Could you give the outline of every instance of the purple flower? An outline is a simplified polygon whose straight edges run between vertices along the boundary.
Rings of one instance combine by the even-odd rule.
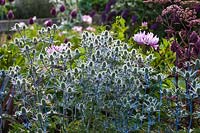
[[[196,45],[199,49],[200,47],[200,38],[198,38],[197,42],[196,40],[195,47]]]
[[[116,0],[109,0],[107,4],[106,5],[105,9],[105,13],[107,13],[111,10],[111,6],[116,3]]]
[[[9,20],[14,19],[14,14],[12,10],[9,10],[7,14],[7,17]]]
[[[34,17],[29,18],[28,22],[30,25],[34,24],[34,23],[36,19],[35,15]]]
[[[150,32],[146,34],[146,32],[145,31],[141,32],[141,30],[139,33],[135,34],[133,38],[134,40],[135,41],[139,44],[143,44],[148,45],[152,47],[156,50],[158,49],[159,45],[158,46],[159,39],[156,35],[155,37],[154,34]]]
[[[0,0],[0,5],[5,5],[5,0]]]
[[[53,23],[51,19],[47,20],[44,22],[44,23],[46,27],[50,27],[54,24]]]
[[[129,11],[130,10],[126,9],[122,11],[121,15],[124,19],[128,17],[129,13]]]
[[[54,7],[52,7],[50,11],[50,12],[52,16],[56,16],[57,14],[56,8]]]
[[[192,44],[193,43],[197,42],[198,38],[198,34],[194,31],[190,34],[189,39],[189,40]]]
[[[108,13],[111,9],[111,5],[108,3],[107,3],[105,8],[105,12]]]
[[[183,52],[180,46],[177,42],[178,41],[173,41],[171,45],[171,49],[172,51],[177,53],[179,57],[183,55]]]
[[[134,40],[135,41],[139,44],[144,44],[144,39],[146,35],[145,31],[143,32],[140,31],[139,33],[135,34],[133,38]]]
[[[70,14],[70,15],[72,18],[76,18],[77,16],[77,10],[75,9],[73,9]]]
[[[155,23],[151,25],[150,28],[152,30],[156,30],[158,27],[158,23]]]
[[[64,12],[66,9],[64,5],[61,5],[60,8],[60,12]]]
[[[196,5],[195,4],[194,8],[197,13],[199,13],[200,11],[200,4]]]
[[[105,12],[103,13],[102,13],[101,17],[101,21],[104,23],[106,21],[107,17]]]
[[[131,19],[132,23],[135,23],[137,20],[137,16],[133,15]]]

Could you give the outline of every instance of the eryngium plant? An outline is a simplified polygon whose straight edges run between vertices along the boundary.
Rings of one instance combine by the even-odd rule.
[[[73,45],[69,43],[54,47],[55,41],[54,36],[57,26],[53,26],[40,30],[38,38],[30,39],[24,34],[19,38],[14,40],[17,45],[26,59],[26,65],[21,67],[18,66],[12,67],[8,70],[1,71],[0,75],[1,79],[1,100],[6,102],[0,107],[1,125],[2,130],[4,126],[2,120],[11,120],[12,130],[16,132],[28,131],[47,132],[108,132],[159,131],[171,132],[180,130],[183,126],[181,118],[189,115],[195,118],[189,119],[191,123],[199,118],[198,107],[191,104],[193,101],[198,102],[199,96],[199,86],[197,73],[198,67],[193,71],[189,72],[189,78],[187,72],[174,71],[175,83],[175,92],[167,91],[162,90],[165,76],[156,72],[149,64],[155,58],[151,55],[144,57],[134,49],[129,49],[128,45],[118,40],[113,39],[109,32],[106,31],[98,35],[92,33],[84,32],[82,36],[82,40],[79,48],[73,50]],[[196,80],[193,86],[194,91],[189,91],[184,94],[184,91],[178,91],[177,74],[182,76],[183,79],[186,79],[187,89],[190,89],[191,81]],[[189,107],[196,109],[185,110],[182,108],[187,97]],[[14,112],[15,113],[8,113],[11,104]],[[39,49],[37,45],[44,44]],[[192,97],[188,94],[194,94]],[[193,128],[190,125],[188,129]],[[177,97],[177,100],[172,99]],[[198,64],[198,61],[194,63]]]

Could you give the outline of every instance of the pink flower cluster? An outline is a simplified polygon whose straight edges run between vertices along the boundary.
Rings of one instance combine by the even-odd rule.
[[[82,21],[87,23],[88,24],[92,24],[92,17],[88,15],[83,15],[82,17]]]
[[[136,41],[138,44],[143,44],[148,45],[152,47],[156,50],[158,49],[159,45],[158,46],[159,38],[155,35],[154,37],[154,34],[150,32],[147,33],[147,35],[145,31],[141,32],[141,30],[139,33],[135,34],[133,38],[135,42]]]
[[[80,33],[82,33],[83,29],[83,27],[81,26],[75,26],[71,29],[74,31]],[[89,26],[86,28],[84,29],[91,32],[95,32],[96,30],[96,29],[90,26]]]
[[[61,52],[67,48],[67,46],[63,44],[59,46],[53,45],[47,48],[46,51],[49,55],[54,53],[55,52]]]
[[[90,26],[86,28],[87,31],[94,32],[96,31],[96,29]]]
[[[75,26],[71,29],[74,31],[81,33],[83,28],[82,26]]]

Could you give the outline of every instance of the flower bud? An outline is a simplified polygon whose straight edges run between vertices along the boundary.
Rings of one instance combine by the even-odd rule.
[[[3,5],[1,6],[5,5],[5,0],[0,0],[0,5]]]
[[[47,32],[49,32],[50,34],[51,28],[49,27],[47,27]]]
[[[65,5],[61,5],[59,9],[60,9],[60,12],[64,12],[66,10]]]
[[[158,78],[158,81],[161,81],[162,79],[160,73],[157,78]]]
[[[97,79],[101,79],[102,78],[102,74],[100,73],[98,73],[97,77],[99,78]]]
[[[37,115],[37,119],[40,121],[43,121],[43,117],[42,113],[38,113]]]
[[[199,68],[200,66],[200,60],[198,58],[195,62],[196,67]]]
[[[30,18],[29,18],[28,22],[30,25],[34,24],[34,18],[32,17]]]
[[[77,10],[75,9],[71,11],[70,15],[73,19],[77,17]]]
[[[55,24],[53,24],[52,27],[53,30],[55,30],[59,27]]]
[[[197,94],[200,95],[200,88],[197,88]]]
[[[54,7],[52,7],[50,11],[50,12],[52,16],[56,16],[57,14],[56,8]]]
[[[153,112],[154,110],[154,108],[152,107],[150,107],[150,112]]]
[[[102,67],[103,69],[107,67],[107,62],[105,60],[102,64]]]
[[[94,62],[92,61],[90,61],[89,64],[90,67],[93,67],[94,66]]]
[[[149,69],[147,68],[145,68],[144,72],[145,70],[145,74],[148,74],[149,73]]]
[[[81,54],[80,53],[79,49],[75,49],[75,53],[77,56]]]
[[[49,100],[52,100],[53,98],[54,97],[50,94],[47,95],[47,96]]]
[[[191,73],[187,72],[186,71],[185,76],[188,80],[190,78],[190,74]]]
[[[39,56],[40,60],[43,60],[44,58],[43,54],[40,54]]]
[[[38,128],[37,132],[39,133],[43,133],[43,130],[40,128]]]
[[[26,52],[27,51],[30,49],[28,45],[26,45],[25,48]]]
[[[61,84],[61,89],[65,89],[66,87],[66,85],[63,81]]]
[[[96,73],[94,69],[91,70],[91,75],[95,75]]]
[[[46,103],[45,99],[41,99],[41,103],[44,107],[46,104]]]
[[[8,20],[14,19],[14,14],[12,10],[9,10],[7,14],[7,19],[10,19]]]
[[[67,90],[68,93],[71,93],[72,92],[72,88],[70,86]]]
[[[177,70],[176,67],[173,67],[172,71],[173,75],[174,73],[175,75]]]
[[[97,50],[96,53],[96,54],[98,58],[101,54],[100,50]]]

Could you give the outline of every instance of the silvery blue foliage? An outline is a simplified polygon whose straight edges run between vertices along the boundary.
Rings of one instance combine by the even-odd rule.
[[[15,39],[15,43],[20,49],[26,60],[26,67],[22,68],[18,66],[10,67],[10,70],[0,70],[0,77],[2,81],[1,90],[1,101],[8,92],[6,88],[8,81],[15,90],[15,94],[11,92],[10,96],[15,98],[20,104],[16,109],[15,116],[20,118],[25,128],[30,130],[36,126],[38,131],[47,132],[51,129],[51,124],[55,122],[59,127],[59,131],[67,132],[69,127],[75,122],[79,122],[81,126],[79,127],[81,131],[86,132],[97,131],[130,132],[146,130],[147,132],[156,131],[161,132],[160,123],[165,122],[166,117],[170,118],[170,124],[164,125],[169,128],[168,132],[173,131],[172,128],[178,130],[181,123],[181,119],[188,116],[188,114],[193,113],[195,118],[199,118],[198,111],[192,109],[192,102],[199,98],[199,90],[200,86],[199,79],[197,75],[198,65],[195,69],[187,70],[183,70],[176,68],[172,69],[172,74],[175,78],[173,88],[166,88],[162,83],[166,80],[166,76],[156,71],[150,64],[154,57],[151,55],[144,57],[134,49],[129,48],[129,44],[114,39],[108,30],[96,35],[94,33],[84,32],[82,35],[80,47],[73,50],[73,44],[69,42],[61,45],[62,49],[55,49],[50,53],[46,50],[52,47],[56,41],[53,36],[56,29],[55,25],[47,28],[43,28],[37,33],[41,36],[37,38],[29,38],[24,35]],[[176,74],[186,81],[186,90],[177,84]],[[184,98],[188,100],[189,112],[185,108]],[[41,49],[37,50],[37,43],[43,44]],[[58,121],[53,121],[54,117],[58,117]],[[7,112],[0,111],[1,116]],[[161,114],[167,115],[164,120]],[[191,126],[192,120],[189,121]],[[194,64],[198,64],[197,60]]]

